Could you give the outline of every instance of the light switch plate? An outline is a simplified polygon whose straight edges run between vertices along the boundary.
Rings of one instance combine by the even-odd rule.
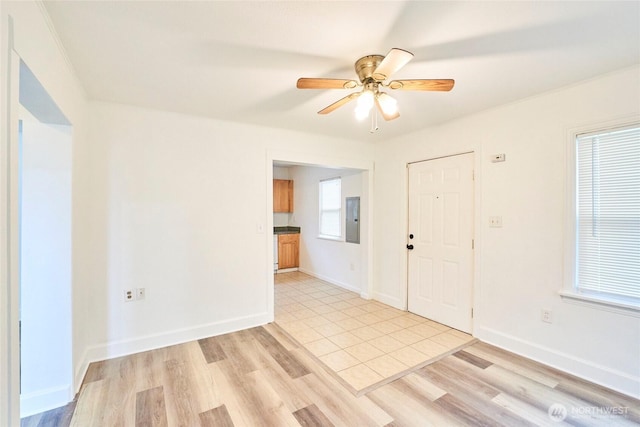
[[[501,154],[496,154],[492,155],[491,160],[491,161],[495,163],[498,162],[503,162],[506,160],[506,156],[505,153],[499,153]]]

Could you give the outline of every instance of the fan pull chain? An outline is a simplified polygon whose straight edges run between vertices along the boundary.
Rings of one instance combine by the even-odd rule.
[[[370,133],[374,133],[375,132],[379,129],[378,122],[378,113],[376,109],[373,109],[373,113],[371,116],[371,124]]]

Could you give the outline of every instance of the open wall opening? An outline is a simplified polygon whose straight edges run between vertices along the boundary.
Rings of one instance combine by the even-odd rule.
[[[19,155],[20,312],[20,386],[21,418],[64,405],[70,401],[73,395],[72,379],[71,302],[71,178],[72,156],[72,127],[23,61],[20,66]]]
[[[287,226],[300,228],[299,258],[298,270],[360,294],[366,291],[366,284],[367,246],[367,233],[369,224],[368,199],[368,172],[358,169],[322,167],[308,165],[275,163],[274,168],[274,179],[285,178],[293,182],[293,209],[291,213],[274,213],[274,226]],[[323,236],[320,224],[320,183],[332,179],[340,180],[340,193],[338,197],[340,210],[339,217],[335,226],[340,237]],[[346,240],[347,200],[351,197],[359,197],[363,204],[358,224],[364,237],[360,242],[350,242]]]
[[[373,222],[372,214],[373,199],[373,162],[365,160],[324,157],[326,156],[284,151],[268,152],[266,165],[267,185],[267,220],[268,228],[267,249],[268,259],[275,261],[277,256],[271,229],[280,218],[276,219],[273,212],[273,191],[272,178],[283,178],[282,174],[286,172],[285,178],[294,179],[294,191],[297,186],[301,190],[311,185],[316,189],[319,184],[318,179],[326,178],[325,174],[339,176],[341,171],[357,184],[347,186],[349,192],[357,186],[357,194],[342,194],[343,198],[354,196],[361,196],[360,205],[363,219],[360,230],[360,244],[342,242],[343,245],[348,245],[357,252],[358,266],[353,260],[346,264],[346,274],[353,273],[355,286],[347,286],[357,292],[364,298],[371,298],[373,286],[372,238]],[[306,194],[315,201],[306,201],[303,193],[293,193],[299,202],[305,205],[304,217],[317,217],[317,192]],[[273,270],[269,264],[267,283],[270,284],[268,297],[271,314],[274,307],[274,277]],[[286,219],[294,225],[304,218],[296,213],[295,209]],[[318,236],[317,223],[309,220],[310,234],[316,241]],[[301,262],[302,268],[314,268],[309,260],[304,261],[305,253],[303,250]],[[341,286],[338,280],[327,277],[320,278]],[[323,256],[328,256],[325,249]],[[318,273],[309,271],[312,275]]]

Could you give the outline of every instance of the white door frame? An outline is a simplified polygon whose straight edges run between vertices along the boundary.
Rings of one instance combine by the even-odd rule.
[[[405,234],[402,238],[402,264],[404,268],[401,275],[401,283],[403,283],[401,299],[404,305],[403,309],[408,310],[409,283],[408,268],[409,259],[408,251],[405,247],[409,232],[409,164],[472,153],[474,154],[474,210],[473,214],[474,222],[474,248],[473,261],[474,259],[472,290],[472,306],[473,310],[472,329],[471,335],[475,335],[476,326],[482,313],[480,305],[481,284],[481,272],[480,263],[482,247],[481,192],[481,185],[482,175],[481,171],[482,157],[482,152],[480,144],[474,144],[467,149],[451,152],[437,152],[419,159],[405,161],[401,172],[403,180],[403,198],[404,202],[401,208],[403,227]]]
[[[0,210],[0,241],[2,245],[0,249],[0,309],[3,314],[0,325],[0,425],[18,426],[20,422],[20,392],[19,315],[19,225],[18,180],[19,174],[18,143],[19,85],[20,57],[14,49],[13,40],[13,20],[8,16],[7,29],[0,38],[7,46],[7,57],[1,58],[3,74],[6,72],[7,86],[0,89],[7,92],[2,100],[2,115],[0,122],[4,131],[0,136]]]

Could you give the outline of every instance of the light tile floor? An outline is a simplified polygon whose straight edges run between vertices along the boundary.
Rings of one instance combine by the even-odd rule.
[[[300,272],[275,274],[275,323],[321,361],[332,372],[359,394],[391,380],[416,367],[425,365],[470,344],[474,341],[472,336],[408,312],[396,309],[376,301],[362,299],[359,295]]]

